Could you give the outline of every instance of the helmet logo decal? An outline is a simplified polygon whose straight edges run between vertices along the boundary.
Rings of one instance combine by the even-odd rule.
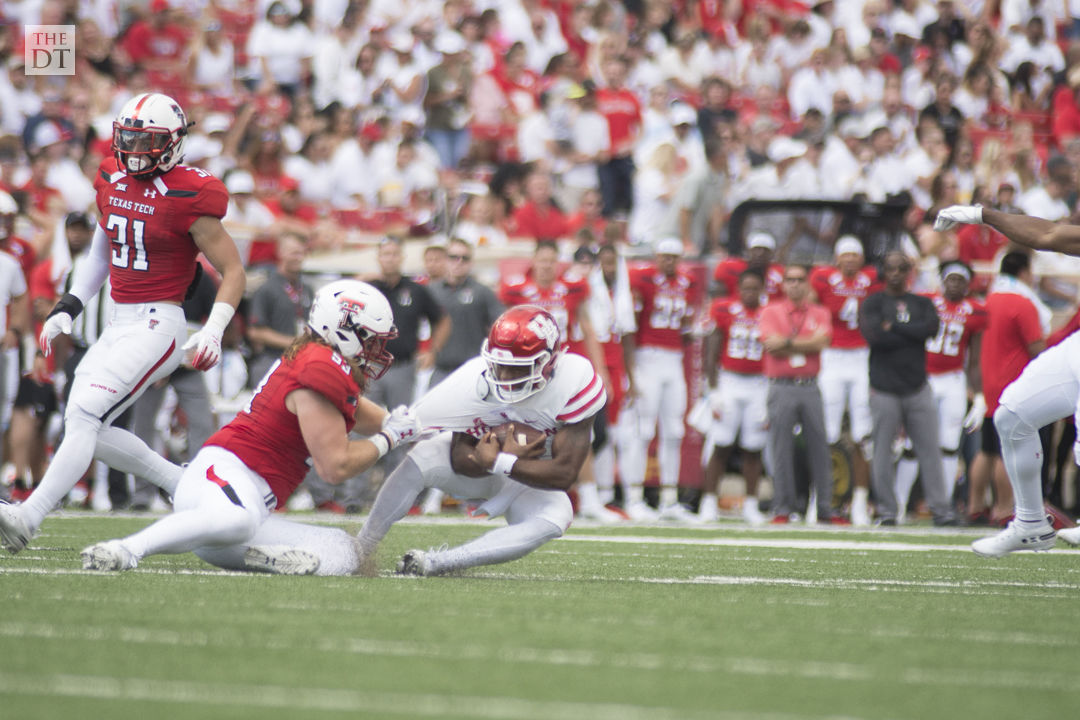
[[[559,335],[559,330],[557,325],[547,314],[538,314],[529,320],[528,329],[544,341],[549,348],[553,347],[558,343]]]

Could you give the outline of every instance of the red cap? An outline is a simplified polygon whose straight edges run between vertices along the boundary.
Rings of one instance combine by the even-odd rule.
[[[382,131],[379,125],[373,122],[365,123],[360,131],[360,135],[364,138],[369,140],[376,141],[380,140],[382,136]]]
[[[279,182],[279,185],[282,192],[286,192],[298,190],[299,184],[297,180],[289,176],[282,176]]]
[[[160,13],[165,12],[170,9],[169,0],[151,0],[150,7],[151,12],[156,13]]]

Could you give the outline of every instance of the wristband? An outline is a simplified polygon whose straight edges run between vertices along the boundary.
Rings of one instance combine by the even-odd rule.
[[[204,327],[215,330],[219,339],[223,334],[235,312],[235,308],[230,304],[223,302],[215,302]]]
[[[382,458],[390,449],[391,444],[386,434],[381,432],[370,437],[369,441],[375,446],[378,453],[377,458]]]
[[[47,319],[61,313],[66,313],[74,320],[83,311],[83,302],[75,295],[71,293],[65,293],[49,313]]]
[[[518,457],[509,453],[500,452],[497,456],[490,474],[501,475],[509,477]]]

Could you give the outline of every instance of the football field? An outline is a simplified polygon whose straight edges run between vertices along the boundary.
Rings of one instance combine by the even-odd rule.
[[[379,578],[277,577],[219,571],[191,555],[150,557],[137,570],[120,574],[83,572],[77,551],[94,541],[124,535],[145,526],[151,519],[74,513],[50,517],[27,551],[0,557],[0,717],[15,720],[71,718],[465,718],[642,720],[712,718],[1057,718],[1075,714],[1080,698],[1075,676],[1080,654],[1080,555],[1060,542],[1053,552],[987,560],[970,553],[969,542],[985,532],[908,528],[887,532],[791,528],[751,529],[734,523],[705,528],[575,525],[565,537],[518,561],[444,578],[396,577],[392,566],[406,549],[466,541],[492,525],[471,520],[409,520],[395,527],[382,546]]]

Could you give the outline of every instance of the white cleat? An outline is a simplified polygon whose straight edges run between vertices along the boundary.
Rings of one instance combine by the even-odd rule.
[[[623,522],[624,518],[619,514],[602,505],[581,505],[578,510],[578,515],[580,518],[597,521],[603,524],[617,524]]]
[[[1045,551],[1053,548],[1056,540],[1056,534],[1051,525],[1045,520],[1039,523],[1027,523],[1015,519],[1009,523],[1005,529],[995,535],[972,542],[972,548],[975,553],[984,557],[1002,557],[1010,552],[1027,550],[1034,551]]]
[[[742,516],[744,521],[748,524],[755,527],[762,526],[766,524],[768,520],[765,515],[761,512],[758,503],[757,498],[749,497],[744,500],[742,511]]]
[[[0,544],[13,555],[25,549],[34,534],[29,528],[21,515],[21,509],[16,506],[5,503],[0,503]]]
[[[850,510],[851,522],[854,527],[870,527],[872,523],[866,503],[858,502],[853,502]],[[901,519],[898,516],[898,521]]]
[[[657,511],[652,508],[642,500],[630,503],[625,506],[624,510],[630,520],[636,522],[655,522],[659,517]]]
[[[719,515],[718,506],[714,503],[706,503],[704,502],[699,505],[699,509],[697,517],[698,524],[714,523],[718,521]]]
[[[320,564],[318,556],[308,551],[288,546],[277,545],[275,546],[251,546],[246,549],[244,556],[244,564],[246,569],[280,575],[312,575],[316,573]]]
[[[430,568],[429,553],[418,549],[414,549],[407,552],[397,564],[396,572],[400,575],[407,575],[424,577],[430,575]]]
[[[680,503],[672,503],[661,508],[659,514],[660,519],[668,522],[672,522],[684,524],[699,524],[700,520],[699,516],[688,509]]]
[[[110,540],[87,547],[81,551],[82,565],[84,570],[106,571],[111,572],[128,570],[136,568],[138,564],[137,558],[118,540]]]
[[[1073,546],[1080,545],[1080,527],[1076,527],[1074,528],[1064,529],[1057,531],[1057,537],[1063,540],[1067,543]]]

